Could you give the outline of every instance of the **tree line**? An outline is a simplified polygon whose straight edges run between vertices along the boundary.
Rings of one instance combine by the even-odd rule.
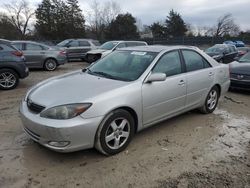
[[[90,4],[90,11],[83,13],[80,7],[78,0],[43,0],[34,11],[26,0],[17,1],[5,5],[7,12],[0,12],[0,37],[8,39],[27,39],[50,40],[62,40],[68,38],[93,38],[101,40],[130,39],[137,39],[140,37],[140,33],[152,33],[154,38],[167,38],[185,36],[213,36],[218,37],[243,35],[246,36],[250,36],[250,32],[240,32],[239,26],[235,23],[232,15],[228,14],[224,15],[219,18],[214,26],[194,28],[183,20],[182,16],[178,12],[171,10],[168,14],[164,22],[155,22],[149,26],[143,26],[142,29],[138,26],[139,21],[130,13],[122,13],[121,9],[118,3],[112,0],[101,3],[95,0]]]

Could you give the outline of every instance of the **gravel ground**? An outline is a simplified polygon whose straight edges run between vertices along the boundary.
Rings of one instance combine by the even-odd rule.
[[[163,187],[170,188],[181,187],[200,188],[211,187],[227,187],[232,188],[239,187],[246,188],[250,186],[250,93],[228,92],[225,97],[220,100],[219,107],[213,114],[203,115],[196,110],[171,119],[147,129],[137,134],[128,147],[126,151],[111,157],[105,157],[93,149],[65,154],[53,152],[31,141],[23,132],[18,110],[20,101],[25,94],[28,88],[44,79],[84,67],[86,63],[76,62],[59,67],[55,72],[47,72],[40,70],[32,70],[29,77],[21,81],[17,89],[9,91],[0,91],[0,187],[123,187]]]

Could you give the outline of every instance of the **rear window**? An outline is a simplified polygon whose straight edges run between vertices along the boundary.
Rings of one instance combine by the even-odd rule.
[[[17,49],[22,50],[22,43],[13,43],[12,45],[16,47]]]
[[[16,50],[18,49],[14,49],[16,48],[10,45],[4,44],[0,44],[1,49],[4,51],[11,51]]]
[[[79,46],[90,46],[90,43],[87,41],[79,41]]]

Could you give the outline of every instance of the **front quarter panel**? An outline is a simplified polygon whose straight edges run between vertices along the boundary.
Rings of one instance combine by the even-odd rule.
[[[141,89],[141,85],[142,85],[140,81],[137,81],[120,88],[113,90],[95,97],[90,101],[87,101],[92,103],[92,105],[87,111],[80,115],[84,118],[91,118],[101,116],[105,116],[114,110],[120,108],[124,107],[128,107],[132,109],[136,112],[138,120],[138,129],[142,129],[142,122],[141,124],[142,116],[142,106]]]

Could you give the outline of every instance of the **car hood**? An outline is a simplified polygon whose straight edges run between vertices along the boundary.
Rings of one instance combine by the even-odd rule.
[[[80,71],[54,78],[44,82],[37,87],[30,91],[28,98],[34,102],[42,106],[51,107],[59,105],[76,103],[85,102],[92,102],[93,98],[97,97],[107,92],[120,88],[129,84],[129,82],[120,81],[109,79],[88,74],[81,71]]]
[[[250,75],[250,63],[233,63],[231,64],[230,65],[230,72],[235,74],[239,74]]]

